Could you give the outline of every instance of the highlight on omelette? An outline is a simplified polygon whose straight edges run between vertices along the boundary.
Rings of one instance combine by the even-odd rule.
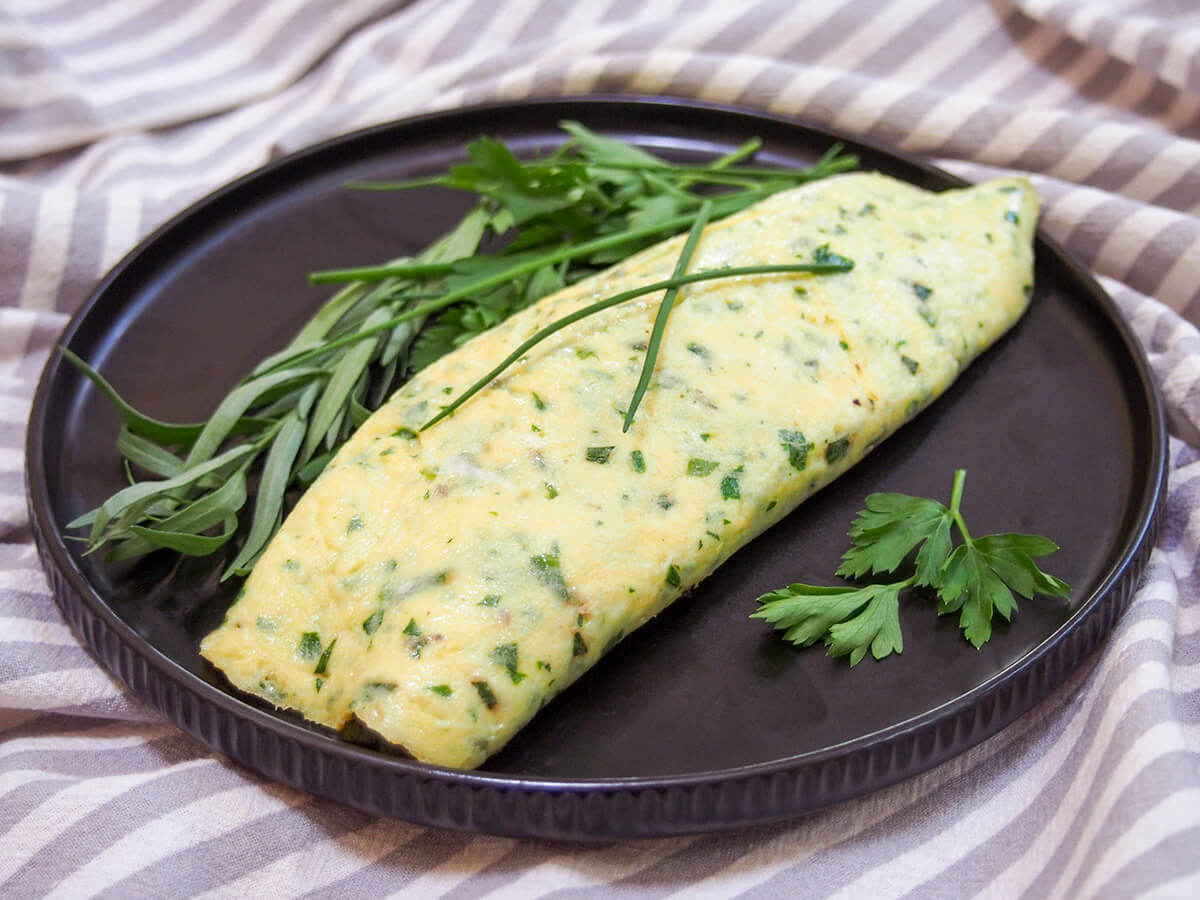
[[[433,414],[546,323],[605,297],[670,277],[687,236],[672,238],[539,301],[420,371],[362,424],[298,502],[258,561],[222,625],[204,639],[200,650],[236,687],[336,730],[355,720],[422,762],[454,767],[477,767],[612,647],[858,460],[942,393],[962,370],[1019,319],[1031,298],[1037,198],[1028,182],[1013,178],[934,194],[880,174],[855,172],[786,190],[705,228],[691,256],[689,272],[809,260],[819,251],[855,262],[851,271],[822,275],[778,273],[705,280],[680,288],[651,384],[630,430],[621,428],[662,294],[649,294],[575,323],[539,344],[446,419],[422,431]]]

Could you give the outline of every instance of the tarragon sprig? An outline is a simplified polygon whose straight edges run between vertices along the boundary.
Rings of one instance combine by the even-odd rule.
[[[937,591],[939,615],[958,613],[963,636],[978,649],[991,638],[994,613],[1009,621],[1018,608],[1014,593],[1031,600],[1036,594],[1067,598],[1071,589],[1064,581],[1042,571],[1033,559],[1056,552],[1059,546],[1043,536],[1014,533],[995,534],[976,538],[971,535],[960,511],[966,472],[960,469],[955,474],[949,507],[935,500],[898,493],[872,493],[850,527],[851,547],[843,556],[837,574],[850,579],[895,573],[916,550],[912,575],[892,582],[830,587],[795,584],[759,597],[760,608],[751,616],[771,622],[792,643],[807,647],[823,639],[831,656],[848,656],[852,667],[862,660],[869,650],[876,660],[904,650],[899,615],[899,596],[906,588],[927,587]],[[955,530],[962,540],[956,548],[952,542]]]

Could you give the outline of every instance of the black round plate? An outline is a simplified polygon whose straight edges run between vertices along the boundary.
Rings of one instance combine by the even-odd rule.
[[[36,396],[28,440],[29,502],[40,552],[66,620],[130,688],[207,745],[273,779],[371,811],[442,826],[528,836],[603,838],[712,830],[791,816],[910,777],[979,742],[1029,709],[1096,648],[1126,604],[1145,560],[1166,471],[1164,416],[1144,358],[1105,292],[1049,240],[1038,237],[1035,293],[1029,314],[917,420],[615,650],[477,772],[430,767],[362,747],[235,692],[198,654],[198,639],[221,621],[234,587],[217,583],[214,564],[156,556],[131,565],[106,565],[63,539],[64,524],[124,484],[113,444],[118,418],[97,391],[57,355],[50,360]],[[796,166],[810,163],[837,139],[826,132],[752,112],[671,100],[594,97],[493,106],[420,117],[339,138],[279,161],[209,196],[155,232],[106,278],[65,330],[63,343],[101,370],[136,406],[163,419],[202,421],[239,376],[285,342],[324,295],[304,277],[313,269],[375,262],[415,251],[453,224],[467,202],[463,195],[432,189],[400,195],[346,191],[347,180],[427,174],[463,158],[465,144],[482,134],[500,137],[522,154],[547,150],[563,139],[556,123],[566,117],[680,160],[711,158],[756,135],[764,140],[760,163]],[[947,498],[954,468],[969,470],[964,510],[974,530],[1047,533],[1063,547],[1045,566],[1074,585],[1073,601],[1032,600],[977,653],[964,643],[953,617],[937,618],[925,603],[904,606],[904,655],[851,668],[816,649],[796,650],[749,615],[759,594],[792,581],[828,582],[847,543],[845,531],[866,494],[880,489]],[[844,138],[867,167],[937,190],[961,183],[944,172]]]

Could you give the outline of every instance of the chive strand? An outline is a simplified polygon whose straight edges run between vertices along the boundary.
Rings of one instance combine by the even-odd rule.
[[[596,313],[644,295],[667,289],[709,280],[768,274],[831,274],[847,272],[854,268],[852,263],[829,263],[765,265],[701,271],[649,284],[603,299],[564,316],[542,328],[519,346],[500,363],[468,388],[452,402],[420,428],[423,432],[453,413],[533,347],[556,332]]]
[[[623,422],[622,433],[628,432],[638,408],[648,388],[662,343],[670,313],[679,290],[678,284],[667,289],[660,304],[649,340],[641,373]],[[699,239],[711,215],[712,205],[710,201],[705,201],[699,210],[677,262],[673,275],[676,280],[685,275]]]

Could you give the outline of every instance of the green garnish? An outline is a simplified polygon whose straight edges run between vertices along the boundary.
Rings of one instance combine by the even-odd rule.
[[[686,475],[696,477],[705,477],[709,475],[719,466],[719,462],[694,457],[689,459],[686,468]]]
[[[599,446],[587,448],[585,456],[587,461],[600,464],[606,464],[615,448],[613,445],[607,446]]]
[[[572,657],[585,656],[589,651],[586,643],[580,632],[576,631],[573,636],[573,642]]]
[[[876,660],[903,651],[899,614],[899,592],[912,587],[928,587],[937,591],[939,616],[957,612],[965,639],[978,649],[991,638],[994,613],[1009,621],[1017,607],[1014,592],[1030,600],[1037,594],[1066,598],[1071,590],[1065,582],[1042,571],[1032,559],[1058,551],[1058,545],[1039,535],[1009,533],[972,538],[960,511],[966,470],[955,472],[949,508],[935,500],[898,493],[872,493],[850,528],[852,543],[836,573],[849,579],[895,572],[916,551],[912,575],[896,582],[824,587],[797,583],[759,597],[760,608],[750,617],[764,619],[785,632],[785,639],[801,647],[823,640],[830,656],[848,656],[852,667],[862,660],[869,650]],[[952,531],[957,530],[963,542],[953,547]]]
[[[519,651],[517,643],[509,643],[495,647],[490,656],[492,661],[506,670],[513,684],[518,684],[525,679],[526,675],[518,670],[519,664]]]
[[[474,680],[470,683],[476,688],[477,692],[487,708],[492,709],[498,705],[498,701],[489,683],[482,680]]]
[[[448,698],[453,694],[452,688],[446,684],[437,684],[429,686],[430,691],[440,696]]]
[[[322,643],[318,633],[309,631],[303,633],[299,642],[297,652],[302,659],[311,660],[319,657],[322,649]]]
[[[384,609],[380,608],[362,622],[362,628],[367,635],[373,635],[381,625],[384,617]]]
[[[708,165],[675,165],[623,142],[599,136],[575,122],[563,122],[569,141],[550,156],[522,163],[500,142],[482,138],[468,146],[469,161],[442,175],[399,183],[357,185],[363,189],[386,190],[435,185],[473,193],[476,203],[450,232],[414,257],[379,265],[314,273],[314,283],[347,283],[311,317],[286,347],[262,361],[229,392],[206,423],[165,423],[135,410],[95,369],[65,348],[64,357],[86,375],[113,404],[123,424],[117,443],[118,453],[142,478],[67,525],[71,529],[87,528],[88,553],[104,549],[109,559],[128,559],[162,548],[192,556],[212,555],[241,531],[247,536],[222,577],[247,574],[283,518],[293,490],[307,488],[357,427],[417,370],[532,303],[674,233],[694,226],[700,209],[710,202],[713,220],[733,214],[778,191],[855,167],[857,160],[834,147],[810,169],[796,170],[735,165],[759,149],[755,139]],[[772,271],[842,272],[845,268],[821,266],[700,273],[648,287],[644,294],[712,278]],[[415,439],[410,423],[393,431],[395,437]],[[504,239],[502,250],[480,253],[496,236]],[[613,298],[584,316],[642,294]],[[465,401],[474,387],[441,412],[446,416]],[[259,485],[250,509],[246,483]]]
[[[799,430],[781,429],[777,432],[782,448],[786,451],[790,465],[798,471],[802,471],[806,468],[808,455],[811,446]]]
[[[319,675],[325,674],[332,653],[337,642],[337,638],[334,638],[326,648],[322,654],[314,670],[314,674]]]
[[[560,559],[557,552],[536,555],[529,560],[536,579],[553,590],[563,601],[570,600],[570,593],[561,569]]]
[[[668,568],[665,578],[665,581],[670,585],[677,588],[681,586],[681,577],[677,567],[672,563]]]
[[[631,453],[631,464],[634,471],[638,473],[644,473],[646,470],[646,464],[644,456],[641,450],[633,450]]]
[[[661,346],[668,319],[680,286],[674,285],[666,289],[658,310],[647,347],[644,363],[622,426],[622,431],[627,432],[631,426],[636,412],[648,388]],[[699,239],[712,214],[712,202],[706,200],[702,204],[694,220],[672,275],[677,279],[685,275]]]
[[[729,500],[734,499],[741,500],[740,489],[740,483],[738,477],[744,469],[740,466],[722,479],[720,487],[723,500]]]

